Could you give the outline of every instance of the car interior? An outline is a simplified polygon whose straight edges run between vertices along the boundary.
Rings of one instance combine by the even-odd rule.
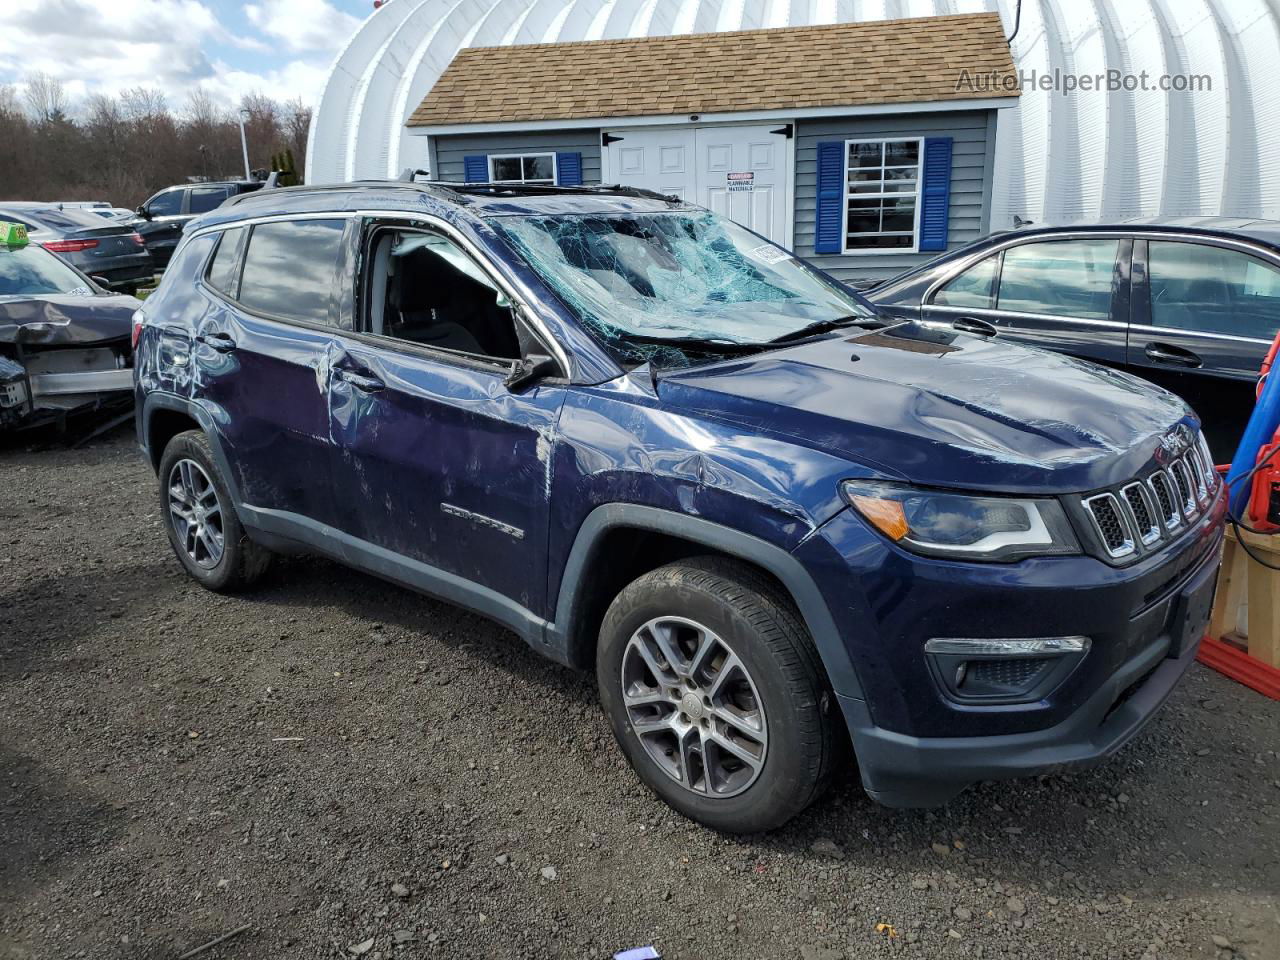
[[[441,349],[508,360],[520,359],[521,350],[510,302],[496,284],[464,251],[442,235],[425,231],[382,228],[372,234],[370,242],[367,324],[370,333]]]

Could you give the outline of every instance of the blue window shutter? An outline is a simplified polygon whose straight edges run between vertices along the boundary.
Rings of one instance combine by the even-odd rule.
[[[472,155],[464,157],[464,181],[469,182],[488,182],[490,178],[487,155]]]
[[[565,186],[577,186],[583,184],[582,167],[582,156],[580,152],[561,152],[556,154],[557,184]]]
[[[817,143],[817,185],[814,253],[840,254],[843,250],[843,231],[846,149],[844,141],[829,141]]]
[[[924,139],[923,178],[921,200],[919,250],[923,252],[938,252],[947,250],[953,139],[949,137]]]

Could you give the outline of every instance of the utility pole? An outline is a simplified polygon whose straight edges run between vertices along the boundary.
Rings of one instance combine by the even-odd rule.
[[[246,180],[252,179],[248,153],[245,126],[245,119],[249,115],[249,111],[242,108],[239,112],[239,120],[240,134],[244,167],[244,175]]]

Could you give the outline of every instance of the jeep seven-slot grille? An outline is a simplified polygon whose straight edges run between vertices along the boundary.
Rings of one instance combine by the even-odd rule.
[[[1116,493],[1106,492],[1084,497],[1080,501],[1102,548],[1111,560],[1121,560],[1158,549],[1162,541],[1171,540],[1202,515],[1212,499],[1211,495],[1217,488],[1218,479],[1207,451],[1202,444],[1192,446],[1165,466],[1120,488]]]

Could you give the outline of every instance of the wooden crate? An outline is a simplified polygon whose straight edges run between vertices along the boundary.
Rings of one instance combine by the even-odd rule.
[[[1280,700],[1280,571],[1269,569],[1251,558],[1244,550],[1234,530],[1228,526],[1217,594],[1208,632],[1202,642],[1198,657],[1201,662],[1231,678],[1275,700]],[[1252,552],[1270,564],[1280,566],[1280,537],[1261,536],[1242,531],[1239,535]]]

